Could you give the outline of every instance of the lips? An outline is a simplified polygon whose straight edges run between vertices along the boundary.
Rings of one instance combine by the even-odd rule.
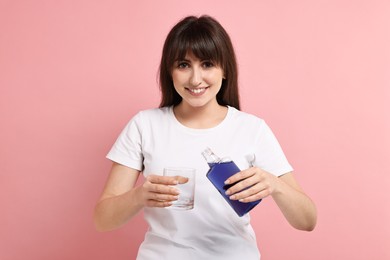
[[[186,90],[188,90],[191,94],[196,96],[201,95],[209,88],[207,87],[198,88],[200,87],[196,88],[186,88]]]

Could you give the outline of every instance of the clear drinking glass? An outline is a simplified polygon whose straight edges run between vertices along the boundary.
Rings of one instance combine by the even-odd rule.
[[[188,210],[193,209],[194,205],[195,180],[195,176],[196,170],[192,168],[176,167],[168,167],[164,169],[163,176],[174,176],[179,180],[180,176],[181,177],[189,178],[187,182],[182,184],[178,184],[173,187],[178,188],[180,193],[178,196],[178,200],[174,201],[172,205],[166,208],[169,208],[183,210]]]

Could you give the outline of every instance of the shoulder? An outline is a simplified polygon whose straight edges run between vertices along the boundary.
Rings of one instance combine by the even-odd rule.
[[[246,126],[252,125],[257,127],[266,125],[265,120],[257,116],[256,115],[241,111],[233,107],[229,107],[229,112],[231,115],[232,121],[236,123],[237,124],[242,124]]]
[[[147,117],[160,116],[165,115],[170,113],[171,107],[163,107],[161,108],[153,108],[144,110],[140,110],[136,115],[136,116]]]
[[[171,115],[171,107],[164,107],[160,108],[154,108],[140,111],[130,120],[139,123],[151,121],[159,121],[164,120]]]
[[[170,121],[168,119],[171,113],[170,111],[170,107],[165,107],[161,108],[156,108],[138,111],[135,115],[133,115],[127,123],[123,131],[125,133],[138,133],[141,135],[144,133],[150,132],[156,125],[161,126],[166,122]]]
[[[163,125],[168,124],[172,121],[171,118],[173,113],[171,107],[164,107],[162,108],[156,108],[138,111],[132,118],[128,121],[127,126],[128,129],[132,129],[136,128],[140,132],[142,132],[155,128],[156,125],[160,127],[165,126]]]

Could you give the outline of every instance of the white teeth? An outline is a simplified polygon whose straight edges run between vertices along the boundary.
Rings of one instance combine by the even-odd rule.
[[[206,89],[204,88],[198,88],[194,89],[189,89],[190,91],[196,94],[198,94],[204,91]]]

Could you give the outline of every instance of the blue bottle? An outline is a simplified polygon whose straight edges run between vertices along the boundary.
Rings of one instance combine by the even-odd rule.
[[[237,183],[226,185],[224,182],[231,176],[241,171],[233,161],[225,158],[221,159],[212,152],[210,148],[206,148],[202,153],[210,168],[206,176],[229,204],[240,217],[246,214],[258,204],[260,203],[261,199],[256,201],[247,203],[241,202],[237,200],[230,200],[228,195],[225,194],[226,190]]]

